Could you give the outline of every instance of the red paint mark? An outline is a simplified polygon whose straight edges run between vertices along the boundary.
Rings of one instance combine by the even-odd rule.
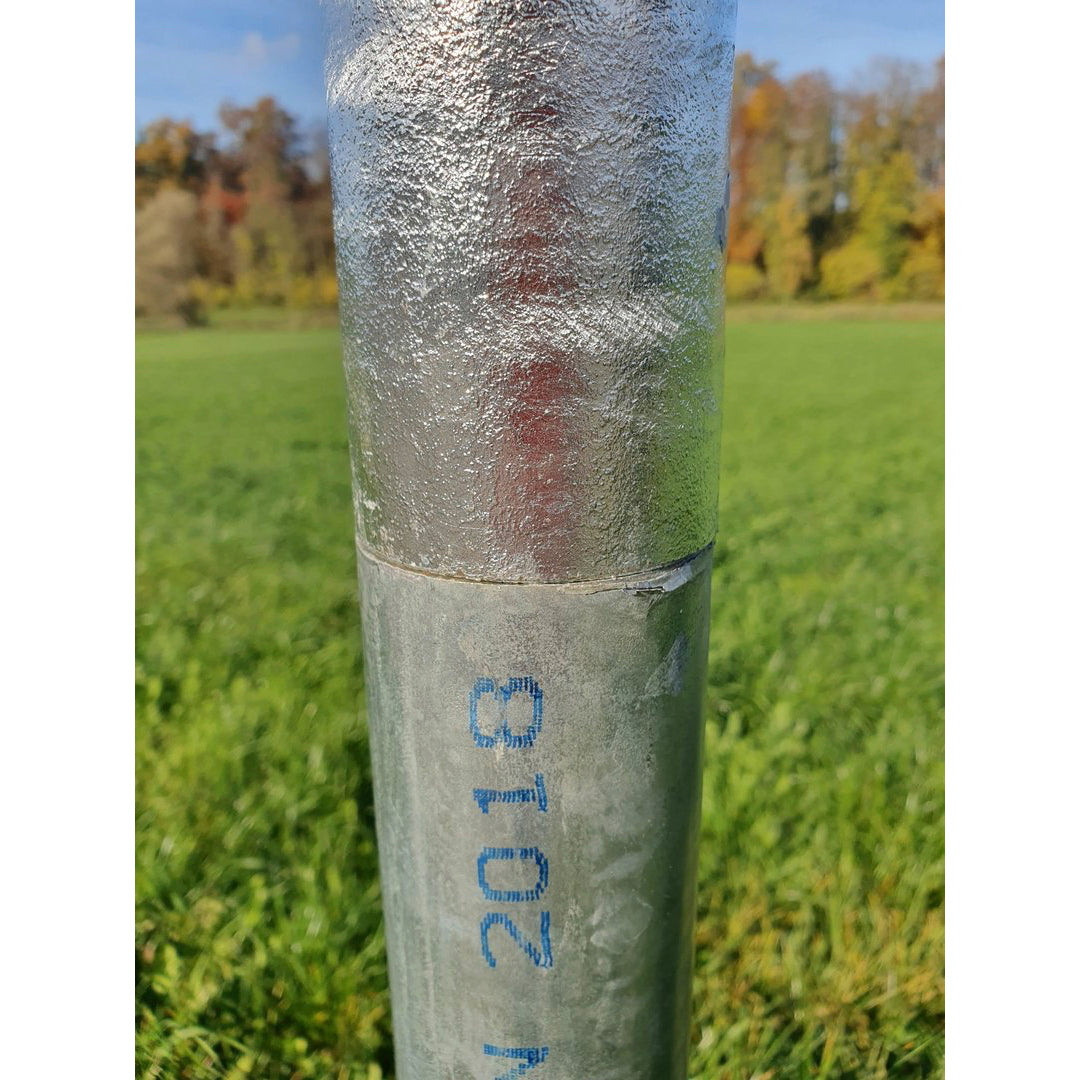
[[[515,358],[506,377],[510,401],[507,430],[499,454],[500,469],[496,490],[496,523],[502,540],[512,552],[529,552],[544,578],[555,579],[572,568],[572,543],[576,513],[571,474],[578,450],[575,428],[575,405],[587,388],[574,368],[571,356],[550,347],[526,359]]]
[[[507,366],[499,371],[498,394],[509,401],[506,432],[500,445],[493,521],[502,544],[512,553],[531,554],[542,577],[555,581],[572,569],[576,510],[572,472],[577,459],[576,406],[587,389],[571,354],[541,341],[524,354],[506,358]],[[522,131],[520,151],[511,143],[499,171],[515,178],[507,185],[507,219],[502,223],[503,249],[488,295],[510,308],[533,307],[540,334],[546,300],[569,297],[577,290],[570,245],[574,213],[561,157],[549,143],[542,160],[530,159],[544,136],[553,139],[559,128],[560,110],[549,100],[532,100],[544,92],[533,77],[510,102],[511,131]]]

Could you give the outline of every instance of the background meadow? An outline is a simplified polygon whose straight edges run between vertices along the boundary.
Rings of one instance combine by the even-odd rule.
[[[935,309],[818,309],[778,321],[736,307],[729,318],[719,540],[715,550],[692,1043],[693,1076],[730,1079],[940,1077],[943,1066],[943,581],[943,325]],[[340,350],[337,328],[289,329],[286,324],[139,334],[137,341],[137,881],[136,924],[137,1070],[141,1077],[377,1078],[394,1075],[374,835]]]

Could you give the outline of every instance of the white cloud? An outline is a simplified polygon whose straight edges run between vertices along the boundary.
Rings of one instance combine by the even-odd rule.
[[[259,31],[252,31],[243,36],[239,53],[241,60],[251,67],[259,67],[274,61],[291,60],[298,52],[301,38],[295,33],[289,33],[275,39],[267,39]]]

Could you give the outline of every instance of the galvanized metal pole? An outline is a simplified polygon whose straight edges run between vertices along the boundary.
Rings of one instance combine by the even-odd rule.
[[[720,324],[735,0],[659,3],[646,0],[331,0],[327,73],[335,212],[377,822],[399,1078],[670,1078],[686,1076],[701,756],[701,703],[707,659],[711,543],[715,532],[720,415]]]

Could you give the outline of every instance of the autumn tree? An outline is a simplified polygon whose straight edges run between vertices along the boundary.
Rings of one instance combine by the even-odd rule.
[[[193,193],[166,185],[154,195],[136,212],[135,229],[136,289],[135,294],[136,313],[149,315],[177,315],[189,322],[198,321],[199,309],[191,291],[190,282],[194,272],[198,213],[198,199]]]
[[[214,154],[214,136],[196,133],[188,122],[178,122],[168,119],[163,119],[147,126],[140,134],[135,146],[135,180],[136,208],[140,207],[161,189],[168,188],[197,193],[204,182]]]
[[[762,216],[764,233],[763,251],[766,280],[769,292],[775,298],[792,299],[811,275],[813,261],[810,241],[807,229],[808,219],[795,192],[788,189],[767,207]]]
[[[728,258],[730,262],[757,265],[763,269],[765,238],[765,215],[769,206],[783,191],[787,167],[788,143],[785,126],[787,100],[784,88],[774,74],[775,64],[758,64],[749,53],[736,56],[731,136],[731,163],[732,183],[729,219]]]
[[[927,300],[944,298],[945,288],[944,265],[945,253],[945,202],[943,190],[930,190],[922,193],[909,223],[911,239],[904,261],[898,273],[894,294],[914,299]]]
[[[945,157],[945,60],[942,56],[935,64],[933,81],[916,98],[913,108],[913,119],[910,138],[910,147],[920,183],[933,192],[944,187]]]
[[[776,78],[773,65],[761,65],[745,53],[736,58],[732,129],[732,203],[728,254],[729,264],[746,267],[729,274],[729,294],[748,297],[759,291],[758,279],[770,295],[784,299],[792,298],[813,278],[815,258],[813,237],[826,235],[834,201],[835,173],[832,139],[833,116],[832,89],[825,76],[806,74],[787,87]]]
[[[932,234],[933,210],[925,211],[926,226],[916,224],[915,213],[922,203],[928,177],[935,178],[943,167],[943,145],[937,139],[943,132],[943,64],[937,70],[941,85],[927,88],[917,65],[888,60],[880,63],[862,86],[843,97],[844,119],[841,171],[841,184],[845,207],[841,220],[844,241],[821,260],[821,289],[826,296],[863,296],[893,298],[910,295],[912,287],[925,295],[928,289],[927,259],[932,256],[934,240],[929,239],[916,263],[909,264],[921,231]]]
[[[791,146],[786,185],[793,191],[800,211],[805,217],[805,229],[810,251],[809,277],[813,277],[821,256],[834,237],[838,188],[838,149],[835,135],[838,107],[836,92],[828,76],[822,72],[811,72],[797,76],[788,85],[788,134]]]
[[[332,278],[334,263],[334,239],[333,235],[331,189],[328,142],[325,128],[321,126],[311,133],[308,141],[310,148],[302,162],[305,178],[300,197],[293,203],[303,271],[306,275],[324,275],[329,271]]]
[[[305,179],[299,158],[299,142],[293,117],[267,96],[250,107],[223,106],[219,113],[222,123],[232,140],[227,152],[245,194],[244,216],[232,230],[235,288],[241,300],[280,303],[287,301],[292,279],[301,271],[301,252],[291,203],[303,192]]]

